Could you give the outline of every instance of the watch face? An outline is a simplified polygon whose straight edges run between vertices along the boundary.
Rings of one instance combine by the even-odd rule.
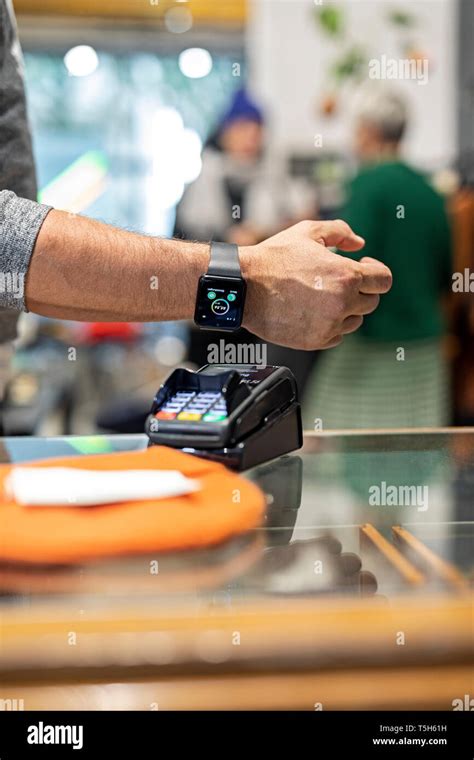
[[[246,287],[245,281],[234,278],[217,277],[209,275],[205,275],[200,278],[195,314],[195,323],[201,327],[222,330],[234,330],[240,328],[242,321]]]

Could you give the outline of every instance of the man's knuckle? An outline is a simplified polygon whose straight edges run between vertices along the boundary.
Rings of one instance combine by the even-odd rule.
[[[354,268],[347,269],[343,276],[343,280],[346,292],[351,292],[357,288],[358,291],[363,279],[363,275],[357,267],[352,267]]]

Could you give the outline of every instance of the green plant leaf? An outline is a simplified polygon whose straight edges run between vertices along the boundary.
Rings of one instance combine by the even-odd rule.
[[[333,37],[338,37],[342,36],[344,24],[344,15],[342,9],[332,6],[327,6],[316,11],[316,16],[319,23],[324,32]]]
[[[335,60],[331,68],[331,75],[340,83],[345,80],[352,77],[358,77],[365,66],[367,62],[367,55],[362,48],[354,46]]]
[[[410,28],[416,25],[416,21],[415,17],[411,14],[403,10],[398,10],[394,9],[389,13],[388,17],[391,23],[398,26],[406,28]]]

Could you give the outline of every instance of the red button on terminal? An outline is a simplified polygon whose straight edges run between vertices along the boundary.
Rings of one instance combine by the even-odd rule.
[[[171,420],[175,418],[177,413],[173,412],[169,412],[161,411],[154,415],[156,419],[167,420]]]

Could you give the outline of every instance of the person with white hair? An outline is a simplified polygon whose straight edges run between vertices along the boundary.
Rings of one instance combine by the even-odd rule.
[[[448,291],[451,281],[451,248],[449,224],[443,200],[420,173],[403,161],[400,154],[401,143],[408,125],[408,111],[405,101],[396,93],[381,90],[368,94],[358,111],[354,135],[354,149],[361,166],[350,184],[342,218],[359,231],[366,241],[364,255],[376,257],[385,263],[393,272],[393,286],[375,313],[367,316],[359,332],[329,355],[323,355],[308,385],[304,408],[306,426],[315,425],[325,428],[385,428],[447,425],[450,421],[450,386],[448,369],[443,350],[444,323],[442,307],[442,294]],[[359,255],[340,251],[342,255],[357,259]]]
[[[398,155],[401,141],[407,128],[408,118],[408,109],[405,99],[393,91],[381,91],[373,89],[366,93],[357,110],[356,118],[355,149],[356,154],[359,159],[369,161],[373,158],[378,158],[383,154],[387,154],[390,158]]]

